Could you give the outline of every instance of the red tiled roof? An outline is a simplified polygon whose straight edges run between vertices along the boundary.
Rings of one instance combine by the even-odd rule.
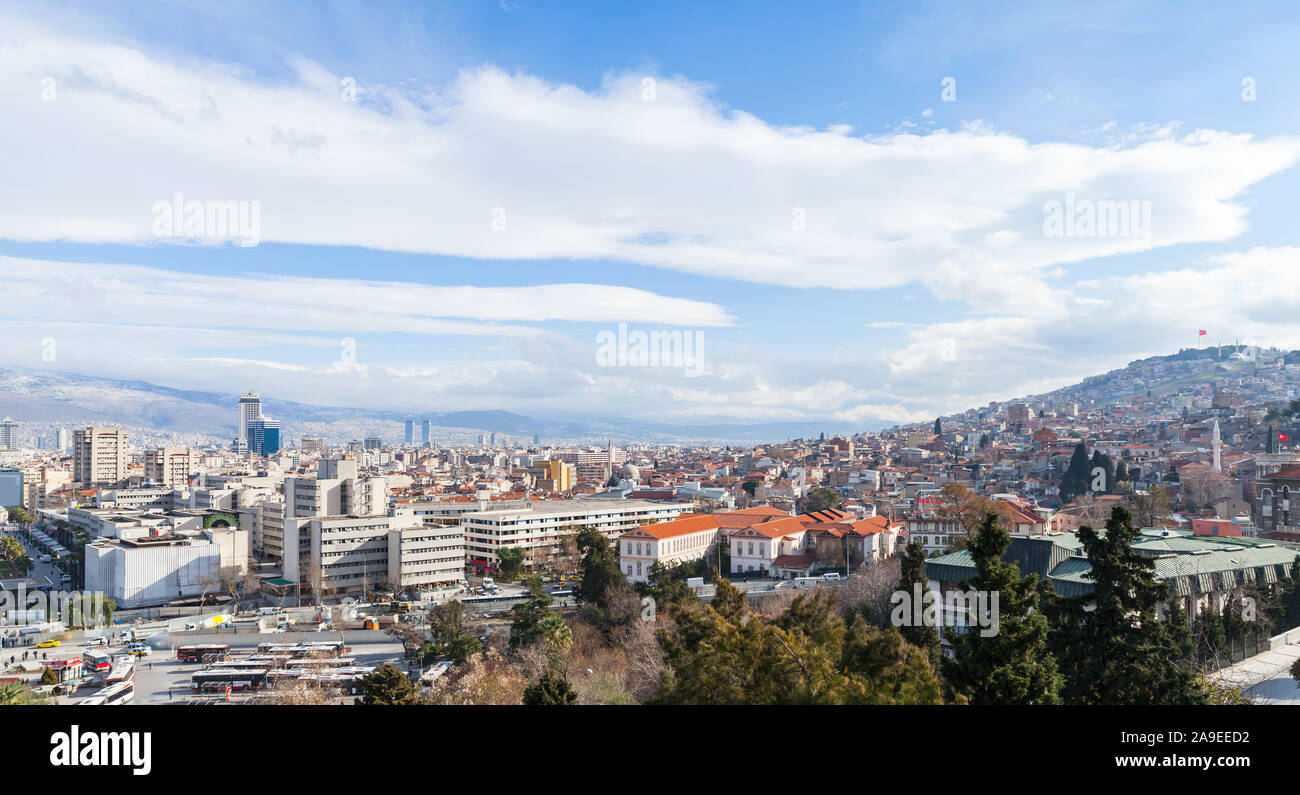
[[[693,516],[635,528],[622,534],[623,537],[645,534],[657,539],[664,539],[709,530],[716,530],[718,525],[714,515],[705,514]]]

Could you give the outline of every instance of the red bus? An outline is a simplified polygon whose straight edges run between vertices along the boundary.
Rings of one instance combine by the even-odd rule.
[[[110,655],[102,651],[88,649],[82,652],[82,660],[85,673],[89,675],[106,675],[112,668],[112,663]]]
[[[177,648],[177,659],[183,662],[214,662],[228,660],[230,656],[230,644],[199,644],[201,645],[183,646]]]

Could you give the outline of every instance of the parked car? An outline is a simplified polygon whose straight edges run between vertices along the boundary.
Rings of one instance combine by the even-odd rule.
[[[145,656],[151,654],[152,650],[148,645],[141,643],[133,643],[126,648],[127,653],[134,656]]]

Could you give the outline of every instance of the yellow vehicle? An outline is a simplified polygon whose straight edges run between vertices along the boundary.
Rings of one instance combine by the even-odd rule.
[[[50,648],[59,647],[61,644],[61,642],[57,640],[46,640],[36,645],[36,648]]]

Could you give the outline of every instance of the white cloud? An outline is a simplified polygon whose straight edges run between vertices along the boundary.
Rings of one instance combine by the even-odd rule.
[[[0,48],[0,101],[20,122],[0,128],[9,185],[0,201],[0,237],[22,240],[152,242],[153,204],[182,192],[188,199],[260,201],[262,241],[354,246],[491,259],[611,258],[721,277],[795,286],[874,288],[921,279],[941,297],[972,296],[1006,305],[1016,298],[992,283],[1033,281],[1054,264],[1187,242],[1227,240],[1246,229],[1242,192],[1300,157],[1300,142],[1198,130],[1178,138],[1170,125],[1153,126],[1123,148],[1057,143],[1035,144],[977,121],[923,135],[853,136],[847,128],[782,127],[717,105],[704,87],[678,78],[658,77],[654,101],[643,101],[639,75],[612,76],[593,92],[489,67],[469,70],[430,96],[412,97],[382,86],[359,86],[362,103],[342,101],[338,76],[299,58],[297,82],[265,86],[233,66],[169,63],[127,47],[76,41],[11,20]],[[1154,228],[1149,239],[1044,237],[1042,204],[1070,193],[1082,198],[1150,201]],[[44,77],[57,80],[57,101],[41,101]],[[793,228],[796,210],[807,220],[803,232]]]
[[[521,287],[443,286],[404,282],[257,275],[216,276],[129,265],[84,264],[0,257],[0,277],[5,281],[8,318],[79,317],[101,322],[182,325],[198,317],[206,327],[308,331],[515,336],[536,335],[537,327],[506,324],[513,322],[577,321],[598,323],[651,322],[665,325],[714,327],[731,325],[733,319],[718,304],[658,295],[642,289],[597,284],[556,284]]]

